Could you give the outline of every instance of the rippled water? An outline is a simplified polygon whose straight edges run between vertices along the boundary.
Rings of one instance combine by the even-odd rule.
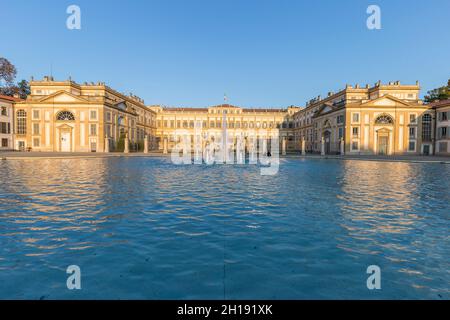
[[[281,159],[280,172],[274,176],[261,176],[258,166],[195,165],[174,167],[167,158],[101,158],[80,160],[63,159],[0,161],[0,299],[79,299],[83,298],[142,299],[236,299],[375,298],[413,298],[450,299],[450,181],[450,166],[440,164],[389,163],[385,162]],[[81,267],[83,289],[70,291],[66,286],[66,267],[74,264]],[[366,267],[374,264],[382,268],[381,290],[369,291],[366,286]]]

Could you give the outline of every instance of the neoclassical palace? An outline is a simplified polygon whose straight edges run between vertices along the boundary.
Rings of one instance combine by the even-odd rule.
[[[26,100],[15,103],[15,149],[22,150],[68,152],[101,152],[119,150],[126,138],[134,147],[147,136],[152,147],[155,143],[156,123],[155,113],[145,106],[143,100],[136,96],[122,94],[101,83],[88,83],[78,84],[71,80],[63,81],[55,81],[50,77],[45,77],[42,81],[30,81],[30,87],[31,93]]]
[[[399,154],[423,154],[428,155],[433,153],[435,113],[431,105],[424,105],[419,96],[420,88],[419,83],[412,85],[403,85],[396,81],[384,85],[379,82],[372,86],[347,85],[344,89],[336,93],[330,92],[325,98],[318,97],[308,102],[305,108],[294,114],[295,140],[297,145],[303,143],[307,150],[324,154],[348,153],[353,154],[382,154],[386,155]]]
[[[71,80],[56,81],[50,76],[42,80],[30,82],[31,93],[26,100],[12,100],[12,147],[17,150],[64,152],[123,152],[157,150],[168,153],[178,141],[177,132],[182,129],[193,137],[200,126],[203,132],[220,134],[225,127],[230,137],[254,134],[261,138],[269,139],[274,136],[278,137],[282,153],[293,152],[327,154],[376,154],[391,155],[410,154],[415,155],[450,154],[446,124],[450,117],[449,104],[424,104],[420,99],[420,84],[404,85],[397,81],[386,84],[377,83],[372,86],[347,85],[343,90],[310,100],[305,107],[290,106],[282,109],[244,108],[227,104],[198,108],[173,108],[156,105],[147,106],[142,99],[132,94],[124,95],[102,83],[87,83],[79,84]],[[435,129],[439,122],[439,130]]]

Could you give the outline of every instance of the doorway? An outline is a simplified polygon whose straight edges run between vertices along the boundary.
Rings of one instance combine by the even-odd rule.
[[[331,152],[331,132],[329,131],[325,131],[324,134],[325,150],[325,154],[329,155]]]
[[[387,155],[389,152],[389,133],[385,132],[379,132],[378,135],[378,146],[377,151],[378,149],[378,154],[383,155]]]
[[[67,132],[62,131],[64,132],[61,132],[61,152],[71,152],[71,133],[66,131]]]

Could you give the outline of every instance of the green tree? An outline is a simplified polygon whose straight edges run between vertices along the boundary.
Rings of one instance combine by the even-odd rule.
[[[29,84],[26,80],[22,80],[16,84],[14,83],[17,72],[16,67],[7,59],[3,57],[0,57],[0,94],[11,96],[17,95],[24,100],[30,93],[30,89]]]
[[[425,102],[430,103],[435,101],[438,100],[438,101],[450,99],[450,80],[449,78],[447,85],[448,86],[444,86],[428,91],[426,96],[424,98]]]
[[[26,99],[29,94],[31,93],[30,88],[28,81],[24,80],[21,80],[17,85],[16,87],[17,91],[16,93],[18,94],[20,98],[25,99]]]

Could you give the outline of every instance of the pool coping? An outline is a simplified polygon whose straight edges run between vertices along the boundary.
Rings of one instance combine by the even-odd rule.
[[[163,154],[162,152],[136,153],[98,153],[94,154],[90,153],[71,153],[63,154],[56,152],[46,152],[41,154],[40,152],[23,153],[11,152],[0,152],[0,160],[32,160],[55,159],[88,159],[111,158],[160,157],[169,157],[171,154]],[[351,160],[364,161],[387,162],[427,163],[450,164],[450,157],[430,156],[429,158],[425,156],[387,156],[385,157],[373,155],[346,155],[342,156],[338,155],[328,155],[324,156],[318,155],[302,155],[289,153],[286,155],[280,156],[280,158],[301,159],[330,160]]]

